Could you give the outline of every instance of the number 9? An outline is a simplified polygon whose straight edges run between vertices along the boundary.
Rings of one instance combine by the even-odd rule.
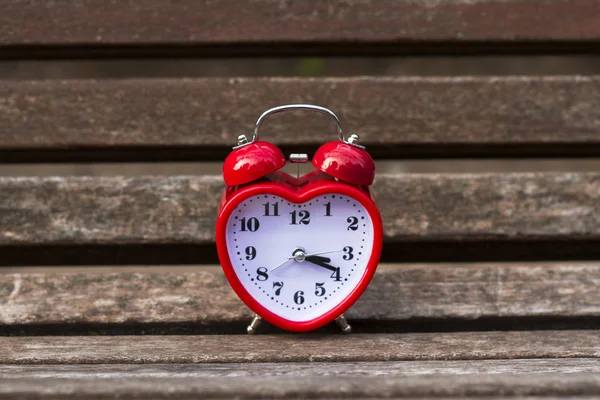
[[[256,256],[256,252],[257,254],[255,247],[251,246],[247,246],[245,250],[247,260],[254,260]]]

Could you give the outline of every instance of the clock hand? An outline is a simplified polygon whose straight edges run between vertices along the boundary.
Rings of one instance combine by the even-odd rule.
[[[269,270],[271,272],[281,267],[285,264],[293,259],[293,257],[291,257],[287,259],[278,265]]]
[[[295,258],[293,257],[289,257],[289,258],[278,265],[269,270],[271,272],[281,267],[289,261],[293,260]],[[324,257],[312,256],[309,258],[315,258],[313,259],[322,261],[326,262],[330,262],[332,260]],[[308,256],[305,260],[310,261]]]
[[[307,261],[315,260],[327,263],[331,262],[331,259],[326,257],[322,257],[313,255],[314,256],[306,256],[305,259]]]
[[[278,265],[270,269],[270,273],[271,272],[283,266],[289,261],[296,259],[298,261],[308,261],[313,263],[317,265],[325,266],[320,264],[326,264],[326,268],[333,270],[337,269],[325,263],[331,262],[330,258],[317,256],[317,254],[323,254],[335,252],[344,250],[327,251],[309,254],[308,255],[304,253],[304,249],[298,247],[294,252],[293,256],[288,258]],[[301,259],[296,258],[301,256]]]
[[[319,252],[311,253],[304,255],[307,257],[318,255],[331,253],[343,251],[343,249],[341,249],[337,250],[325,251]]]
[[[309,259],[305,260],[308,261],[314,264],[332,271],[335,272],[339,269],[331,265],[326,262],[312,259],[313,260],[307,260]]]

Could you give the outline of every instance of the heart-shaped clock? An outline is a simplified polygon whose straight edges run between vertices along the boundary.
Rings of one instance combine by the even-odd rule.
[[[349,328],[342,315],[362,294],[371,280],[378,264],[382,245],[382,228],[381,217],[368,188],[373,179],[374,168],[372,160],[355,139],[350,143],[343,138],[339,141],[328,143],[321,147],[313,158],[313,164],[319,169],[298,179],[278,170],[287,162],[279,150],[270,143],[255,141],[241,144],[230,155],[224,164],[224,176],[227,186],[221,202],[217,221],[216,238],[219,257],[226,276],[237,295],[257,316],[249,328],[249,332],[253,333],[260,318],[289,331],[308,331],[337,320],[343,328]],[[283,109],[298,108],[313,110],[317,106],[293,105],[270,110],[260,118]],[[291,162],[302,162],[308,158],[304,155],[292,155]]]

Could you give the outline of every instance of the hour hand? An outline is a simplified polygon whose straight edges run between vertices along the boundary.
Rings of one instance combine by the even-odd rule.
[[[327,258],[321,257],[317,257],[317,259],[313,258],[316,256],[306,257],[306,261],[308,261],[314,264],[335,272],[339,269],[335,267],[329,264],[328,264],[331,260]]]
[[[314,263],[314,261],[318,262],[327,263],[331,262],[331,259],[326,257],[323,257],[315,255],[310,255],[312,256],[306,256],[305,260]]]

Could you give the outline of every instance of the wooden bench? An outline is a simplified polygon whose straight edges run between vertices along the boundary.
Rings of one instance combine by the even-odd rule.
[[[204,175],[200,165],[194,175],[102,176],[3,176],[0,185],[0,398],[155,398],[234,397],[245,398],[598,396],[600,392],[600,171],[378,174],[373,188],[383,216],[385,240],[382,262],[369,289],[347,315],[356,333],[341,335],[334,325],[309,334],[287,334],[266,325],[257,336],[243,335],[251,314],[231,290],[218,264],[214,242],[215,209],[223,185],[221,175]],[[0,161],[24,169],[31,163],[221,162],[240,133],[249,133],[261,112],[275,105],[304,102],[326,106],[337,112],[348,132],[356,131],[376,160],[411,159],[591,158],[600,155],[600,76],[380,76],[260,78],[254,77],[0,81]],[[411,55],[470,57],[474,55],[597,54],[600,47],[600,4],[595,0],[456,0],[424,1],[334,0],[312,4],[282,0],[99,2],[88,0],[9,0],[0,5],[0,58],[7,60],[110,60],[142,56],[148,63],[170,57],[398,56]],[[329,121],[300,114],[271,119],[263,134],[288,152],[311,151],[333,136]]]

